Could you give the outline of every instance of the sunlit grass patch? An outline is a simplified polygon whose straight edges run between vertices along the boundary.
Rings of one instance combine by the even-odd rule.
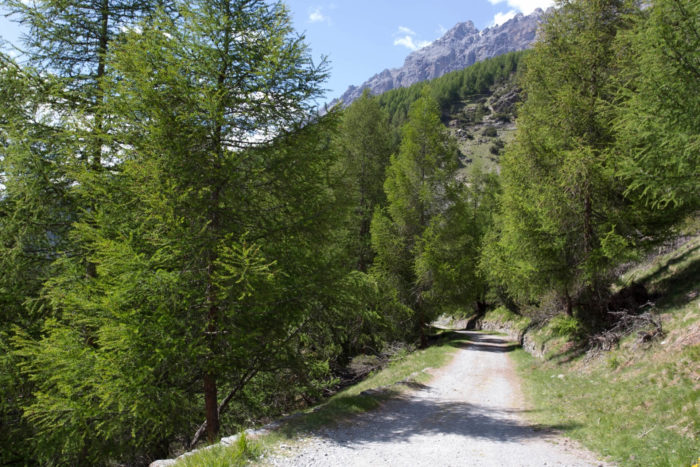
[[[262,453],[262,446],[258,441],[248,439],[242,432],[237,441],[230,445],[226,446],[222,444],[218,444],[202,449],[183,458],[175,465],[178,467],[199,467],[203,466],[212,467],[231,467],[248,465],[252,461],[258,458]]]
[[[546,424],[558,423],[567,427],[563,433],[580,441],[587,447],[624,465],[637,466],[690,466],[700,452],[700,424],[700,348],[693,330],[687,323],[695,323],[700,315],[700,299],[695,299],[676,309],[668,310],[667,328],[670,332],[664,340],[646,349],[636,347],[632,336],[617,349],[591,361],[583,357],[563,365],[554,360],[540,361],[519,350],[512,354],[522,376],[524,389],[535,409],[532,415],[536,422]]]

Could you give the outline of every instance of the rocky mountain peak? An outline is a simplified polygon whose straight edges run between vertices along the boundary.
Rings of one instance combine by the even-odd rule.
[[[361,85],[349,87],[339,100],[348,105],[360,96],[366,87],[375,95],[400,87],[407,87],[421,81],[433,79],[455,70],[460,70],[477,62],[509,52],[523,50],[530,47],[535,40],[537,29],[545,12],[537,8],[532,14],[526,16],[520,13],[503,24],[479,31],[471,20],[456,24],[441,37],[430,44],[409,54],[401,68],[387,69],[375,75]]]
[[[459,23],[451,29],[445,33],[443,37],[438,40],[450,41],[451,40],[460,40],[466,36],[471,35],[478,34],[478,30],[472,21],[465,21],[467,22]]]

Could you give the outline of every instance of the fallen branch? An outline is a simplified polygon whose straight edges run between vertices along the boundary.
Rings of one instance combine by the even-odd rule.
[[[592,351],[609,351],[618,345],[621,338],[637,330],[638,338],[637,344],[641,344],[650,342],[655,339],[664,335],[661,321],[648,311],[641,314],[631,314],[626,311],[607,312],[608,314],[616,317],[615,324],[610,328],[602,332],[591,337],[589,343]],[[654,305],[649,302],[640,308]]]

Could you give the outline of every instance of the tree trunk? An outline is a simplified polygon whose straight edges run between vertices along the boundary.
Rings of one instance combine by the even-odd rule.
[[[573,315],[573,306],[572,299],[568,291],[568,289],[565,293],[566,306],[565,311],[567,316],[572,317]]]
[[[206,424],[207,438],[210,443],[214,443],[217,439],[219,431],[219,418],[217,396],[217,388],[214,375],[207,373],[204,377],[204,391],[206,415]]]
[[[370,236],[370,231],[371,219],[367,217],[367,213],[365,212],[363,207],[362,217],[360,226],[359,239],[360,243],[359,248],[359,256],[357,266],[357,270],[366,273],[371,262],[368,251],[366,250],[367,240]]]

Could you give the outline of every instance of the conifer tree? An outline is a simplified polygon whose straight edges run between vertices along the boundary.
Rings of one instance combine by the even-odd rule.
[[[0,271],[0,308],[2,316],[0,323],[0,412],[0,463],[13,463],[18,459],[35,460],[31,438],[31,432],[22,416],[22,404],[31,399],[31,384],[20,372],[21,358],[13,353],[12,339],[19,332],[38,337],[42,322],[49,313],[46,301],[42,299],[40,291],[46,278],[50,276],[57,252],[67,250],[68,240],[67,235],[75,208],[74,200],[70,193],[70,179],[67,175],[65,162],[56,130],[51,125],[51,116],[43,112],[49,83],[28,68],[23,68],[9,57],[0,54],[0,100],[4,103],[0,109]]]
[[[370,224],[374,210],[385,203],[386,198],[383,189],[385,177],[385,169],[391,153],[391,133],[386,112],[379,106],[378,101],[365,90],[360,98],[344,111],[340,132],[340,143],[343,153],[343,164],[354,196],[353,202],[356,212],[351,242],[357,257],[357,270],[367,272],[373,258],[370,242]]]
[[[417,277],[430,287],[426,297],[430,305],[442,312],[455,315],[475,314],[480,315],[486,312],[488,287],[484,274],[480,271],[478,266],[485,235],[491,226],[493,214],[496,209],[496,198],[498,187],[498,175],[491,173],[485,173],[478,165],[473,167],[463,184],[456,184],[448,206],[444,213],[432,219],[421,239],[420,255],[416,259]]]
[[[422,237],[432,222],[448,211],[458,183],[455,176],[458,163],[456,147],[440,120],[440,114],[436,101],[425,92],[421,98],[411,105],[407,123],[403,128],[399,153],[391,158],[384,187],[388,203],[386,209],[376,210],[372,223],[372,244],[377,254],[374,272],[398,290],[400,301],[415,311],[414,330],[420,337],[422,346],[426,344],[425,326],[430,320],[432,311],[426,301],[426,293],[432,285],[424,270],[419,278],[415,260],[421,256],[423,245]]]
[[[96,462],[111,458],[131,460],[147,454],[162,455],[171,440],[194,434],[193,445],[205,431],[210,442],[217,438],[224,409],[258,374],[286,369],[321,375],[328,352],[309,345],[311,325],[343,310],[343,300],[332,297],[346,275],[332,227],[344,213],[337,210],[333,188],[337,163],[331,144],[337,116],[313,117],[310,111],[325,76],[325,65],[313,66],[301,38],[293,35],[285,8],[256,0],[224,2],[206,0],[180,3],[177,20],[162,13],[131,31],[113,54],[105,92],[115,140],[119,142],[120,170],[102,179],[100,202],[77,223],[74,234],[88,249],[97,274],[86,281],[75,258],[66,258],[47,288],[54,307],[65,311],[60,320],[46,322],[43,340],[20,342],[22,351],[31,358],[27,368],[43,396],[26,411],[41,433],[46,458],[75,462]],[[67,407],[59,428],[56,407]]]
[[[622,76],[620,80],[622,100],[616,124],[619,134],[619,151],[622,156],[619,172],[628,185],[628,195],[642,197],[650,208],[670,210],[680,208],[676,215],[694,211],[700,202],[700,107],[700,4],[690,0],[654,0],[648,9],[636,16],[637,21],[629,32],[619,37],[618,46],[624,59]]]
[[[546,292],[553,291],[562,299],[567,312],[571,314],[578,297],[582,307],[582,317],[595,319],[600,316],[606,273],[612,265],[621,259],[632,242],[634,209],[624,197],[625,187],[616,177],[611,105],[614,98],[614,78],[618,71],[612,46],[618,32],[628,27],[628,15],[636,10],[634,3],[620,0],[561,1],[558,9],[547,18],[533,53],[527,57],[523,84],[526,100],[519,112],[516,142],[506,152],[502,166],[503,194],[501,199],[502,213],[497,224],[500,235],[499,242],[490,245],[484,255],[484,268],[497,283],[505,284],[513,295],[525,300],[536,299]]]

